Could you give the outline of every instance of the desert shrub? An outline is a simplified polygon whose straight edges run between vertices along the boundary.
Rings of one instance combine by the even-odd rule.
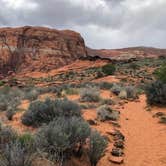
[[[106,139],[102,136],[96,131],[92,131],[90,137],[90,146],[89,155],[91,163],[92,166],[96,166],[97,164],[97,163],[104,154],[104,151],[107,145],[107,143]]]
[[[74,88],[68,88],[64,90],[64,93],[68,95],[78,94],[78,90]]]
[[[7,127],[1,126],[0,131],[0,149],[7,144],[11,142],[13,142],[17,139],[17,135],[18,136],[16,132],[9,127]]]
[[[101,99],[100,104],[101,105],[114,105],[115,104],[113,100],[111,99]]]
[[[28,91],[26,91],[25,95],[25,99],[27,99],[31,101],[36,100],[37,99],[39,95],[39,91],[37,89],[33,88]]]
[[[127,98],[133,98],[133,99],[137,98],[137,91],[136,87],[132,86],[128,86],[125,88],[127,93]]]
[[[0,91],[0,109],[1,111],[5,111],[10,109],[12,108],[13,110],[17,108],[16,107],[20,104],[21,99],[24,97],[24,93],[19,89],[17,88],[3,87],[5,88],[1,88]]]
[[[71,156],[77,145],[81,144],[79,145],[81,146],[89,136],[90,134],[90,129],[88,123],[81,119],[82,118],[73,117],[67,118],[61,117],[57,119],[55,119],[46,126],[43,126],[38,132],[36,135],[36,144],[39,150],[48,154],[48,157],[52,160],[58,161],[59,159],[63,160],[68,157]]]
[[[137,91],[136,87],[132,86],[127,86],[125,87],[120,91],[119,96],[120,98],[125,99],[136,99],[138,94]]]
[[[116,69],[116,67],[112,64],[107,64],[102,67],[102,72],[106,75],[113,75],[115,73]]]
[[[15,111],[12,109],[10,109],[6,111],[6,117],[9,119],[7,120],[12,120],[14,115],[15,115]]]
[[[134,70],[139,69],[139,65],[138,64],[133,62],[134,63],[130,63],[129,65],[129,69],[130,68]]]
[[[155,76],[156,76],[157,80],[159,80],[164,83],[166,83],[166,63],[165,63],[161,66],[163,67],[161,67],[154,72]]]
[[[113,86],[113,84],[108,82],[103,82],[99,83],[100,90],[101,89],[106,90],[110,90]]]
[[[8,144],[3,148],[3,150],[0,154],[0,165],[3,166],[31,166],[32,164],[32,159],[29,153],[24,149],[19,142],[12,142]]]
[[[17,140],[20,144],[20,145],[24,147],[28,150],[30,151],[31,150],[32,151],[35,147],[34,142],[34,138],[32,134],[28,133],[24,133],[24,134],[18,136]]]
[[[41,101],[37,101],[30,104],[30,107],[29,107],[27,112],[25,112],[22,118],[22,123],[29,126],[39,126],[43,124],[44,123],[48,123],[54,119],[54,118],[62,116],[68,117],[75,116],[81,116],[80,108],[79,105],[67,99],[63,99],[63,100],[58,99],[54,100],[47,99],[43,102]]]
[[[97,109],[97,119],[101,120],[99,121],[113,120],[117,120],[119,117],[119,112],[111,109],[109,106],[105,105],[101,106]]]
[[[80,94],[81,101],[86,102],[98,102],[100,99],[100,94],[99,90],[95,87],[89,87],[81,89]]]
[[[123,90],[123,86],[121,84],[115,83],[114,83],[111,89],[111,91],[116,95],[120,95],[118,94],[122,91],[120,90]]]
[[[152,83],[147,85],[146,89],[146,93],[147,99],[148,104],[155,105],[166,105],[166,83],[164,83],[160,81],[154,81],[156,82],[152,82]]]

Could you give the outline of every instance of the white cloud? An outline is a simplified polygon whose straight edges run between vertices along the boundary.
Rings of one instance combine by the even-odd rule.
[[[2,0],[8,8],[14,9],[18,10],[16,9],[26,9],[27,10],[28,9],[32,10],[36,8],[38,5],[34,2],[27,0]]]
[[[37,25],[41,26],[46,25],[50,27],[58,28],[63,29],[72,29],[77,31],[81,33],[85,38],[87,45],[97,48],[110,48],[125,47],[141,45],[149,46],[166,47],[166,24],[165,20],[166,16],[166,0],[98,0],[0,0],[0,25],[3,26]]]

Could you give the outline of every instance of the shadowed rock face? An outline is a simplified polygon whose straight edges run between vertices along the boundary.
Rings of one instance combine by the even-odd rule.
[[[35,27],[25,26],[27,27],[15,28],[1,28],[0,31],[0,72],[6,73],[10,71],[46,71],[60,67],[70,63],[74,61],[87,55],[85,46],[84,41],[80,34],[73,31],[68,30],[60,31],[52,29],[39,27]]]

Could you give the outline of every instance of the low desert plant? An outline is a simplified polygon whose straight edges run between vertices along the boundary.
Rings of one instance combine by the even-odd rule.
[[[14,143],[10,143],[6,145],[3,149],[3,151],[0,155],[0,165],[3,166],[31,166],[32,164],[32,159],[30,155],[21,145],[19,142],[12,142]]]
[[[90,147],[89,154],[91,165],[92,166],[96,166],[97,164],[97,163],[104,154],[104,151],[107,145],[107,143],[106,139],[102,136],[96,131],[92,131],[90,137]]]
[[[138,94],[137,95],[137,91],[136,87],[132,86],[127,86],[123,88],[119,94],[119,97],[123,99],[136,99]]]
[[[109,106],[105,105],[101,106],[97,109],[97,119],[101,121],[112,120],[117,120],[119,117],[119,112],[111,109]]]
[[[14,109],[19,105],[21,100],[24,96],[23,90],[22,92],[21,90],[17,88],[3,87],[4,88],[0,89],[0,111],[6,111],[12,108],[13,109]]]
[[[69,157],[70,156],[71,156],[77,145],[81,146],[86,140],[89,137],[90,133],[90,128],[87,122],[80,118],[75,117],[67,118],[61,117],[57,119],[55,119],[46,126],[43,126],[38,132],[36,135],[36,144],[39,150],[43,152],[47,153],[49,158],[58,162],[59,160],[63,161]]]
[[[115,65],[111,64],[107,64],[102,67],[102,72],[106,75],[113,75],[115,73],[116,69]]]
[[[166,83],[164,83],[160,81],[154,81],[156,82],[152,82],[152,83],[147,85],[146,89],[146,93],[147,99],[148,104],[153,105],[166,105]]]
[[[80,95],[81,101],[86,102],[98,102],[100,99],[100,93],[98,89],[94,87],[89,87],[81,89]]]
[[[119,95],[122,90],[123,90],[123,86],[121,84],[115,83],[114,83],[111,89],[111,93],[112,91],[115,95]]]
[[[25,99],[27,99],[31,101],[33,101],[37,99],[39,95],[39,91],[37,89],[33,88],[31,89],[30,90],[25,92]]]
[[[63,117],[68,117],[75,116],[80,117],[81,115],[80,109],[79,105],[67,99],[61,99],[63,100],[58,99],[54,100],[50,100],[49,98],[44,101],[45,102],[39,101],[38,101],[31,103],[29,108],[27,112],[25,112],[22,118],[22,123],[28,126],[39,126],[45,123],[49,123],[51,121],[55,118],[65,116]]]
[[[103,82],[99,83],[100,90],[101,89],[106,90],[110,90],[112,88],[113,84],[113,83],[106,82]]]
[[[18,135],[17,134],[16,132],[9,127],[7,127],[1,126],[0,131],[0,149],[3,145],[4,146],[7,144],[16,140]]]
[[[156,77],[158,81],[159,80],[164,83],[166,84],[166,63],[164,63],[161,67],[154,72],[154,73]]]

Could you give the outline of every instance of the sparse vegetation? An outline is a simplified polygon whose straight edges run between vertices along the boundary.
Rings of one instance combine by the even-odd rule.
[[[22,118],[22,123],[28,126],[39,126],[45,123],[47,124],[55,118],[59,117],[63,117],[79,116],[77,117],[81,116],[80,108],[79,105],[67,99],[61,99],[63,100],[58,99],[54,100],[50,100],[49,98],[44,101],[45,102],[40,101],[32,102],[27,112],[26,111]]]
[[[90,149],[89,153],[91,164],[91,166],[96,166],[97,164],[97,163],[104,154],[104,151],[107,145],[107,143],[106,139],[102,136],[96,131],[92,131],[90,137]]]
[[[98,102],[100,100],[100,96],[99,89],[98,89],[94,87],[89,87],[81,89],[80,95],[81,99],[81,101],[86,102]]]
[[[119,117],[119,112],[111,109],[108,105],[102,105],[104,106],[100,106],[97,111],[97,116],[98,120],[102,121],[111,120],[117,120]]]
[[[12,142],[14,143],[10,143],[6,145],[3,149],[3,151],[0,155],[0,165],[3,166],[32,166],[32,159],[30,155],[26,150],[19,142]]]
[[[113,75],[115,73],[116,69],[115,65],[111,64],[106,64],[108,65],[104,65],[102,68],[102,72],[106,75]]]
[[[146,89],[146,93],[147,99],[148,104],[153,105],[153,104],[158,105],[166,105],[166,84],[165,84],[160,81],[156,81],[154,82],[150,83],[152,84],[147,85]]]
[[[154,73],[157,79],[164,83],[166,83],[166,63],[164,63],[161,68],[157,69]]]
[[[152,105],[154,104],[157,105],[166,105],[166,79],[165,75],[166,71],[166,65],[164,64],[163,66],[156,71],[155,70],[155,74],[157,78],[157,80],[147,85],[146,90],[147,102]]]
[[[56,119],[48,124],[48,126],[45,126],[40,129],[36,136],[36,142],[38,149],[48,154],[48,157],[52,160],[59,162],[61,161],[63,164],[63,161],[73,155],[73,152],[77,149],[75,149],[77,144],[78,145],[81,147],[90,134],[90,129],[88,124],[80,118],[75,117],[67,118],[61,117],[57,119]],[[79,153],[78,150],[77,153]]]

